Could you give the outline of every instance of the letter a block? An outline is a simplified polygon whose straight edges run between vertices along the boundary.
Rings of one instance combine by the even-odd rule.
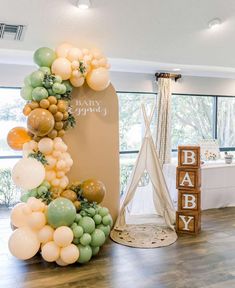
[[[200,230],[201,224],[200,226],[201,221],[201,217],[200,213],[196,212],[176,212],[176,228],[178,233],[191,234],[195,235],[196,234],[200,232]]]
[[[181,189],[194,190],[200,188],[201,184],[200,169],[196,169],[184,168],[178,167],[177,170],[177,180],[176,178],[177,184],[177,189]]]
[[[196,211],[200,212],[201,204],[201,197],[200,190],[188,191],[183,190],[179,190],[178,193],[178,211]]]

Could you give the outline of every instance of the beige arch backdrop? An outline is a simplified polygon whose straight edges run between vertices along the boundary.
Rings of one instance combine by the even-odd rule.
[[[97,92],[84,85],[81,88],[73,88],[71,105],[73,114],[76,119],[77,124],[74,128],[67,131],[64,139],[69,148],[69,152],[74,162],[71,170],[68,175],[70,182],[80,180],[82,181],[86,179],[93,178],[100,180],[105,184],[107,192],[102,204],[108,208],[115,222],[119,211],[119,126],[118,99],[114,87],[110,84],[108,88],[101,92]]]

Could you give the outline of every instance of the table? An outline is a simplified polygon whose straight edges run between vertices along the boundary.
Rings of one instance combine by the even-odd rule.
[[[235,164],[226,164],[221,159],[216,161],[204,163],[201,167],[201,204],[202,210],[226,207],[235,206]],[[175,207],[177,205],[178,199],[178,192],[176,188],[176,171],[177,163],[165,164],[163,167],[163,171],[168,188]]]

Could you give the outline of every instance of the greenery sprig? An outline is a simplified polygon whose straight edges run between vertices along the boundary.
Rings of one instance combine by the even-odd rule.
[[[76,123],[75,117],[73,116],[71,112],[68,112],[69,115],[67,120],[65,121],[64,126],[65,130],[66,130],[71,127],[71,128],[75,127]]]
[[[37,160],[43,164],[44,165],[48,165],[48,163],[46,159],[44,154],[42,152],[38,151],[35,151],[31,153],[27,156],[30,158],[33,158]]]

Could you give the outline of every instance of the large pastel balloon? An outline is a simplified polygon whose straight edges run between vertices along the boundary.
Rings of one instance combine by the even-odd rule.
[[[38,147],[39,151],[46,155],[50,154],[53,150],[54,143],[52,139],[48,138],[44,138],[40,140],[38,144]]]
[[[69,227],[65,226],[61,226],[55,230],[53,238],[56,244],[60,247],[65,247],[72,243],[73,239],[73,233],[71,229]]]
[[[56,53],[51,49],[46,47],[42,47],[38,49],[37,49],[34,54],[34,61],[37,65],[46,67],[50,67],[55,59],[56,59]]]
[[[106,192],[106,189],[103,183],[102,182],[95,179],[89,179],[85,181],[82,184],[83,197],[87,199],[90,202],[94,202],[98,203],[102,202]]]
[[[21,150],[23,149],[23,145],[28,142],[31,141],[31,137],[29,135],[27,130],[23,127],[16,127],[12,129],[11,129],[8,134],[7,137],[7,142],[10,147],[14,150]]]
[[[52,74],[53,72],[56,76],[57,75],[61,76],[62,80],[66,80],[70,78],[72,72],[71,63],[68,59],[64,58],[60,57],[62,58],[58,58],[53,62],[52,67]]]
[[[25,100],[30,101],[28,100],[32,100],[32,95],[33,87],[29,86],[24,86],[26,87],[22,87],[20,93],[21,97]]]
[[[27,124],[28,130],[32,133],[37,136],[44,136],[51,132],[53,130],[55,122],[53,115],[48,110],[40,108],[37,108],[30,112],[30,113],[27,120]]]
[[[32,258],[38,251],[40,247],[40,243],[37,236],[36,232],[35,232],[28,227],[26,225],[25,227],[21,227],[15,230],[11,235],[9,239],[8,246],[10,251],[12,255],[18,258],[18,259],[25,260]]]
[[[89,245],[85,246],[79,244],[78,247],[79,251],[79,255],[78,262],[81,263],[85,263],[87,262],[91,259],[92,255],[92,250],[90,246]]]
[[[69,245],[61,249],[60,253],[60,257],[64,263],[72,264],[74,263],[78,260],[79,256],[79,250],[76,245],[72,244]]]
[[[19,187],[25,190],[28,190],[33,189],[39,186],[43,181],[45,177],[45,169],[41,162],[40,162],[35,159],[31,158],[24,158],[20,160],[19,160],[13,168],[12,173],[12,178],[14,183]]]
[[[67,43],[62,43],[61,45],[56,48],[56,53],[57,57],[64,57],[64,58],[68,56],[68,54],[69,50],[73,48],[73,46],[71,44]]]
[[[17,203],[19,204],[15,205],[11,212],[10,218],[13,225],[18,228],[27,225],[28,217],[29,219],[29,214],[27,213],[25,213],[25,209],[24,209],[27,205],[24,203]]]
[[[48,223],[52,226],[52,227],[57,228],[61,226],[69,226],[73,223],[76,216],[76,211],[75,207],[71,201],[65,198],[61,197],[59,197],[51,202],[48,207],[47,214]]]
[[[48,262],[53,262],[55,261],[59,258],[60,254],[60,249],[56,244],[54,241],[51,241],[43,245],[41,254],[44,260],[46,260]]]
[[[86,77],[87,85],[88,83],[89,87],[96,91],[101,91],[105,89],[109,86],[110,82],[110,78],[108,70],[106,68],[100,67],[101,68],[94,69],[89,72]]]

